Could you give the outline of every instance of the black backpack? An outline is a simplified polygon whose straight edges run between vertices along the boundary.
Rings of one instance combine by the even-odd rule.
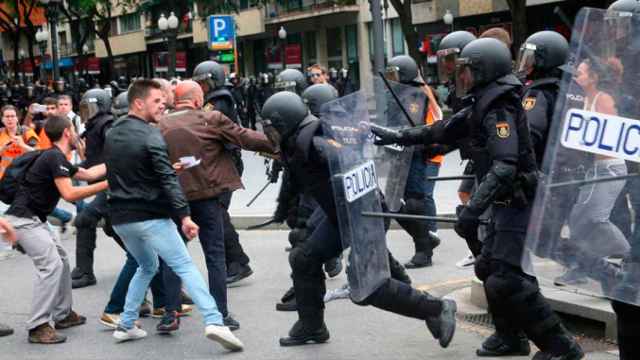
[[[11,204],[13,201],[17,193],[20,186],[25,180],[28,169],[33,165],[38,157],[45,151],[42,150],[36,150],[25,153],[19,156],[14,159],[4,172],[4,176],[0,180],[0,201],[6,204]]]

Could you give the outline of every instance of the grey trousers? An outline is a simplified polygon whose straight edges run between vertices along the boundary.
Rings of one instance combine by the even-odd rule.
[[[5,219],[12,224],[16,230],[18,243],[32,260],[36,269],[36,276],[32,301],[32,306],[30,318],[27,323],[27,329],[30,330],[50,321],[60,321],[70,314],[72,303],[72,293],[70,267],[67,253],[58,239],[47,224],[40,221],[37,217],[29,218],[24,218],[6,215]]]

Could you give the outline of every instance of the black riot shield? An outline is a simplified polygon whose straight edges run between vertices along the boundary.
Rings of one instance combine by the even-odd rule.
[[[347,273],[351,291],[351,298],[355,301],[362,301],[374,292],[389,276],[388,256],[385,239],[384,223],[382,219],[362,216],[362,212],[382,212],[381,201],[378,189],[378,171],[374,160],[375,148],[369,127],[369,115],[366,95],[359,91],[325,104],[321,116],[324,138],[328,148],[329,164],[342,244],[348,251]]]

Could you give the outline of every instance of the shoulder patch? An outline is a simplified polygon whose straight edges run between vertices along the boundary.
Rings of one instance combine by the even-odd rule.
[[[496,124],[497,134],[499,138],[508,138],[510,135],[510,127],[508,123],[506,122],[499,122]]]
[[[534,97],[527,97],[523,102],[522,104],[525,111],[529,111],[535,107],[536,103],[536,98]]]
[[[410,113],[415,114],[417,113],[420,107],[419,106],[417,103],[414,102],[409,105],[409,109]]]

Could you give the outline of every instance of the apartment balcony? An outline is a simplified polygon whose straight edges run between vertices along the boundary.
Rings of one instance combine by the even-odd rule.
[[[285,0],[272,3],[265,7],[265,24],[272,24],[297,20],[319,16],[339,13],[352,12],[358,12],[360,8],[356,0],[309,0],[287,1]]]

